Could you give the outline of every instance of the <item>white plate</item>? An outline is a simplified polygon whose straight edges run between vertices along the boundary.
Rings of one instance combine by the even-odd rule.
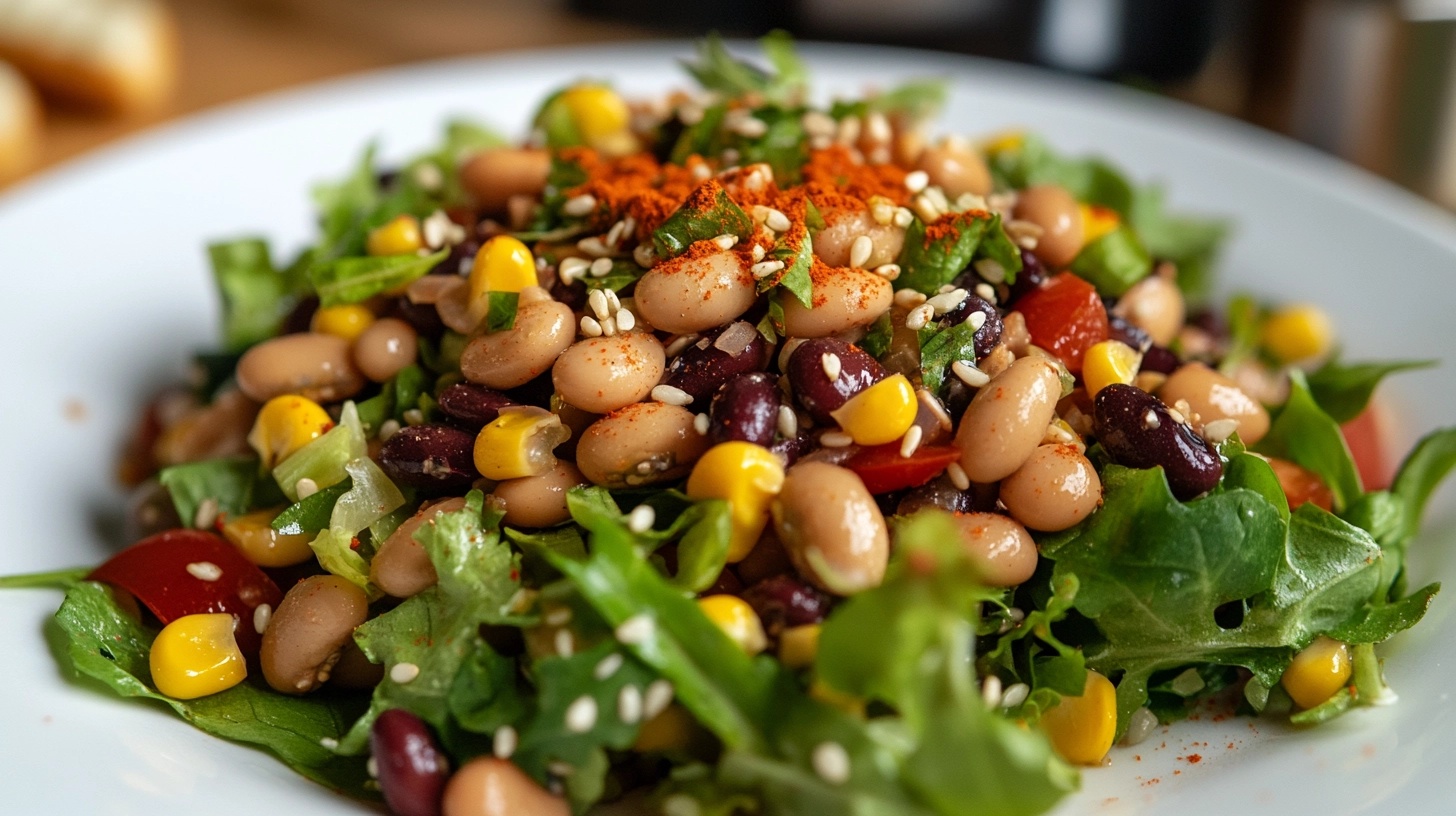
[[[194,118],[75,161],[0,198],[0,269],[9,294],[0,326],[0,378],[5,432],[0,438],[0,574],[95,563],[108,552],[101,524],[117,513],[121,497],[111,482],[115,455],[131,416],[150,389],[180,375],[187,352],[213,342],[216,309],[201,247],[209,239],[259,232],[289,251],[312,234],[307,185],[348,169],[364,142],[377,137],[390,157],[431,145],[445,116],[466,113],[518,130],[544,92],[576,78],[610,76],[630,92],[649,92],[682,82],[672,60],[690,53],[686,44],[653,44],[544,52],[433,64],[310,87]],[[1360,357],[1442,357],[1444,369],[1401,376],[1388,390],[1407,408],[1407,438],[1452,420],[1456,234],[1451,218],[1407,194],[1303,148],[1228,121],[1127,90],[1072,82],[997,63],[898,50],[806,47],[820,84],[839,93],[930,73],[953,80],[945,128],[975,134],[1018,124],[1040,131],[1064,149],[1105,153],[1140,178],[1167,181],[1176,206],[1235,216],[1240,227],[1223,264],[1225,286],[1321,303],[1332,313],[1351,352]],[[1394,708],[1363,711],[1308,733],[1250,720],[1179,725],[1133,750],[1114,750],[1111,767],[1085,773],[1084,789],[1058,813],[1305,814],[1447,812],[1456,797],[1450,692],[1456,644],[1444,631],[1451,605],[1442,597],[1424,624],[1392,648],[1388,676],[1404,699]],[[64,682],[46,649],[45,626],[60,597],[49,591],[0,592],[0,648],[9,666],[0,678],[0,810],[12,813],[265,813],[305,807],[318,814],[357,814],[361,809],[293,775],[269,756],[205,736],[160,710]],[[1448,513],[1424,537],[1412,570],[1419,580],[1456,577],[1456,566],[1441,548],[1455,538]]]

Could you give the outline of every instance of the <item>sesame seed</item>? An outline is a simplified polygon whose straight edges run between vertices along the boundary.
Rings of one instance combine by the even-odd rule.
[[[379,774],[378,763],[376,757],[370,756],[366,762],[366,771],[371,779],[377,779]]]
[[[415,663],[403,662],[397,664],[390,669],[390,679],[397,684],[408,684],[419,676],[421,670]]]
[[[757,279],[762,279],[785,268],[785,262],[778,260],[769,260],[753,264],[750,269],[751,274]]]
[[[674,690],[672,684],[664,679],[658,679],[649,684],[644,695],[643,714],[646,719],[652,719],[666,709],[671,703],[674,697]]]
[[[632,724],[640,721],[643,711],[643,699],[641,691],[635,686],[629,684],[622,687],[617,697],[617,716],[623,723]]]
[[[625,221],[619,221],[611,227],[604,241],[608,246],[616,247],[625,235],[627,226]]]
[[[876,267],[873,271],[878,275],[889,281],[894,281],[901,275],[901,268],[898,264],[892,263],[888,263]]]
[[[930,186],[923,191],[922,195],[928,199],[936,208],[942,214],[951,210],[951,205],[942,189],[937,186]]]
[[[598,716],[598,707],[595,699],[587,695],[583,695],[572,702],[568,707],[565,713],[565,724],[568,730],[575,733],[585,733],[589,731],[595,726]]]
[[[562,628],[555,633],[553,645],[557,654],[562,657],[571,657],[574,653],[574,639],[570,629]]]
[[[694,419],[694,431],[700,435],[706,435],[710,429],[711,421],[707,413],[698,413]]]
[[[610,256],[613,250],[605,244],[600,236],[591,236],[577,241],[577,248],[583,252],[594,257]]]
[[[772,231],[782,233],[788,231],[791,227],[791,221],[783,212],[777,209],[761,205],[753,207],[754,217],[765,224]]]
[[[702,808],[698,801],[690,796],[680,793],[676,793],[663,798],[660,808],[663,816],[701,816]]]
[[[914,220],[914,213],[904,207],[900,207],[896,209],[893,219],[894,225],[902,229],[908,228]]]
[[[1143,423],[1146,429],[1150,430],[1154,430],[1160,427],[1161,423],[1158,415],[1154,410],[1150,409],[1144,414]]]
[[[934,316],[934,307],[927,302],[920,305],[911,310],[907,316],[905,324],[907,328],[918,331],[926,326]]]
[[[893,132],[886,116],[882,112],[875,111],[868,114],[865,120],[865,134],[872,142],[889,142],[893,136]]]
[[[615,315],[616,324],[619,331],[626,332],[633,330],[636,326],[636,318],[634,313],[629,310],[621,309]]]
[[[1225,418],[1208,422],[1203,429],[1203,435],[1206,440],[1215,444],[1221,443],[1230,437],[1237,429],[1240,423],[1238,419],[1230,418]]]
[[[952,363],[952,371],[956,377],[968,386],[975,388],[984,387],[990,380],[989,375],[975,366],[974,362],[967,360],[959,360]]]
[[[903,458],[910,458],[918,448],[921,442],[923,435],[923,429],[917,425],[912,425],[906,432],[902,438],[899,454]]]
[[[599,337],[604,333],[601,324],[595,319],[589,316],[583,316],[580,320],[579,324],[581,333],[588,337]]]
[[[766,123],[759,119],[753,117],[749,117],[737,121],[732,124],[731,129],[738,134],[750,139],[759,138],[766,134],[768,127]]]
[[[377,436],[381,442],[386,442],[400,431],[402,425],[396,420],[392,418],[382,421]],[[295,485],[296,493],[302,499],[318,490],[316,483],[305,486],[303,482],[313,482],[305,477],[300,479]],[[308,487],[308,493],[305,493],[304,487]]]
[[[895,204],[890,199],[877,195],[871,197],[868,203],[871,216],[876,223],[883,226],[888,225],[892,222],[895,214]]]
[[[808,136],[832,136],[837,124],[833,118],[827,114],[820,111],[807,111],[801,118],[801,123]]]
[[[854,239],[850,248],[849,263],[852,268],[862,268],[869,259],[874,250],[873,240],[868,235],[860,235]]]
[[[668,344],[665,349],[665,356],[669,357],[674,357],[681,353],[686,347],[694,342],[698,339],[698,335],[694,334],[685,334],[677,337]]]
[[[765,248],[761,245],[755,244],[751,250],[751,258],[755,263],[763,260],[766,253]]]
[[[271,621],[272,609],[271,604],[263,603],[254,608],[252,619],[253,627],[256,633],[262,635],[266,630]]]
[[[928,174],[922,170],[916,170],[906,175],[904,179],[904,184],[907,190],[913,194],[917,194],[924,190],[929,182]]]
[[[986,677],[982,684],[982,698],[985,705],[990,708],[994,708],[999,707],[1003,696],[1003,688],[1002,683],[999,677],[993,674]]]
[[[655,635],[655,624],[651,617],[645,614],[638,614],[627,619],[617,626],[614,633],[617,640],[627,645],[640,645]]]
[[[842,362],[836,354],[832,353],[825,353],[821,355],[821,366],[824,373],[831,382],[837,381],[842,371]]]
[[[651,391],[651,396],[653,400],[677,406],[687,406],[693,402],[694,398],[684,390],[674,386],[663,384],[654,387]]]
[[[599,278],[609,274],[612,270],[613,264],[610,258],[598,258],[591,262],[588,271],[592,277]]]
[[[648,269],[652,268],[656,260],[654,248],[649,244],[641,244],[633,250],[633,257],[635,262],[644,269]]]
[[[952,462],[947,468],[946,474],[950,479],[953,485],[959,490],[968,490],[971,484],[968,476],[962,466],[957,462]]]
[[[839,121],[836,131],[835,140],[843,144],[851,144],[858,140],[861,128],[861,121],[859,117],[855,116],[847,116]]]
[[[439,190],[444,181],[444,177],[438,166],[430,162],[425,162],[417,166],[413,172],[414,179],[421,187],[429,191]]]
[[[825,447],[834,448],[839,448],[851,446],[854,441],[852,437],[845,433],[836,431],[830,431],[821,435],[820,440],[820,444]]]
[[[688,103],[679,107],[677,111],[677,117],[684,124],[691,126],[700,123],[704,117],[705,113],[705,109],[699,105]]]
[[[1166,410],[1175,423],[1182,424],[1186,424],[1187,420],[1183,413],[1175,407],[1167,407]]]
[[[849,757],[844,747],[837,742],[825,741],[815,746],[811,754],[811,764],[814,770],[823,780],[832,784],[842,784],[849,779],[851,769]]]
[[[643,504],[638,506],[632,510],[628,517],[628,529],[634,533],[641,534],[651,530],[656,520],[655,511],[651,506]]]
[[[915,213],[927,224],[935,222],[941,217],[943,213],[932,198],[922,193],[921,195],[916,197],[912,203]]]
[[[987,320],[986,314],[978,309],[970,313],[964,322],[972,327],[973,332],[978,332],[985,324]]]
[[[1030,690],[1028,685],[1024,683],[1016,683],[1006,688],[1001,696],[1000,705],[1004,708],[1013,708],[1026,701]]]
[[[797,418],[791,407],[787,405],[780,405],[777,416],[777,429],[780,435],[787,439],[793,439],[797,434]]]
[[[573,616],[572,609],[568,606],[560,606],[552,608],[544,617],[544,621],[549,625],[558,627],[563,626],[570,622]]]
[[[339,744],[337,739],[329,737],[322,737],[319,741],[320,746],[332,751],[337,749]]]
[[[1006,273],[1004,267],[998,262],[992,259],[987,258],[979,260],[974,263],[974,267],[980,277],[989,282],[998,284],[1004,282],[1006,277]]]
[[[956,208],[961,211],[977,210],[984,211],[989,209],[985,198],[970,192],[966,192],[957,197],[955,204]]]
[[[967,298],[970,294],[965,290],[959,288],[928,298],[927,304],[931,306],[935,314],[945,314],[958,308]]]
[[[562,214],[573,217],[581,217],[589,214],[597,207],[597,201],[595,197],[589,194],[582,194],[568,199],[562,206]]]
[[[738,236],[731,234],[721,234],[712,239],[714,244],[720,249],[726,251],[735,246],[738,241]]]
[[[617,332],[617,327],[615,319],[612,316],[599,320],[604,335],[609,337],[614,336]]]
[[[576,257],[562,259],[558,266],[558,273],[563,282],[569,284],[583,277],[587,272],[592,263],[585,259]]]
[[[190,563],[186,565],[186,570],[190,575],[199,580],[207,582],[214,582],[218,580],[222,577],[222,571],[220,567],[211,562],[202,561]]]
[[[594,667],[593,674],[596,680],[603,681],[607,679],[617,672],[624,663],[624,658],[622,654],[618,652],[612,652],[604,658]]]
[[[319,487],[315,480],[307,477],[302,477],[295,482],[295,492],[300,500],[307,498],[315,494],[319,491]],[[393,432],[397,432],[399,428],[397,420],[388,420],[393,422]],[[381,425],[381,435],[384,430],[384,422]]]
[[[994,288],[988,283],[978,283],[975,288],[975,294],[994,306],[997,303],[998,299]]]
[[[589,293],[587,302],[589,307],[596,315],[599,320],[610,316],[611,312],[609,308],[606,296],[602,289],[594,289]]]
[[[411,426],[417,426],[424,423],[424,418],[423,411],[419,409],[410,409],[403,412],[402,416],[407,424]]]
[[[219,502],[214,498],[209,497],[200,501],[194,514],[193,526],[198,529],[211,529],[217,520],[220,511]]]
[[[924,294],[913,289],[901,289],[895,293],[893,299],[895,304],[906,309],[910,309],[926,302],[927,298]]]
[[[509,759],[515,751],[519,741],[518,733],[511,725],[505,725],[495,731],[492,740],[492,754],[499,759]]]

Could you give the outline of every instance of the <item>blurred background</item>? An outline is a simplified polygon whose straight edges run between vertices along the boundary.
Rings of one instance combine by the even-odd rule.
[[[1456,0],[728,0],[97,0],[0,0],[0,187],[160,121],[252,95],[352,72],[442,57],[576,43],[691,36],[713,29],[745,37],[784,27],[800,38],[905,45],[1005,59],[1131,86],[1183,100],[1284,133],[1385,176],[1451,208],[1456,204]]]

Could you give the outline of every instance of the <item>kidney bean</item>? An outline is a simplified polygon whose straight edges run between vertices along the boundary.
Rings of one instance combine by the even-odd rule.
[[[1176,354],[1164,346],[1152,345],[1145,351],[1139,371],[1167,374],[1173,373],[1181,364]]]
[[[429,274],[436,275],[468,275],[475,257],[478,253],[483,243],[483,239],[477,235],[470,235],[462,242],[451,247],[448,255],[431,269]]]
[[[388,303],[383,312],[384,316],[397,318],[411,325],[420,336],[436,339],[444,332],[445,327],[434,304],[430,303],[414,303],[406,296],[399,296]]]
[[[787,374],[792,389],[799,402],[818,423],[831,426],[836,424],[831,414],[853,396],[889,375],[879,362],[858,347],[834,338],[817,338],[806,341],[797,347],[789,359]],[[837,359],[837,376],[831,379],[829,375],[836,363],[826,361],[831,355]]]
[[[431,424],[403,428],[384,442],[379,455],[380,464],[388,476],[397,483],[426,490],[449,491],[466,489],[479,475],[473,463],[475,437],[469,433],[443,424]]]
[[[767,633],[775,638],[785,628],[822,622],[827,615],[831,604],[831,597],[825,593],[789,574],[782,574],[759,581],[742,593],[742,597],[757,613]]]
[[[1100,390],[1095,400],[1094,427],[1097,438],[1117,463],[1134,468],[1163,467],[1171,492],[1181,500],[1188,500],[1215,487],[1222,473],[1222,462],[1212,445],[1194,432],[1186,423],[1176,422],[1162,401],[1148,393],[1129,385],[1113,384]]]
[[[518,404],[515,400],[497,391],[470,382],[461,382],[449,386],[442,390],[437,397],[438,407],[441,412],[464,428],[476,431],[498,418],[500,409]]]
[[[1022,268],[1009,288],[1008,296],[1005,301],[1008,306],[1021,297],[1041,287],[1048,279],[1049,275],[1045,267],[1037,256],[1029,250],[1022,249],[1020,253]]]
[[[941,325],[948,327],[964,322],[976,310],[985,315],[985,323],[974,334],[976,357],[983,357],[1000,342],[1003,330],[1003,321],[995,306],[977,295],[971,294],[964,299],[958,307],[948,312],[940,318]]]
[[[896,509],[897,515],[909,515],[922,509],[931,508],[957,513],[971,512],[975,508],[974,495],[969,491],[961,491],[952,484],[948,477],[940,476],[923,485],[913,489],[902,497]]]
[[[785,468],[792,466],[806,453],[813,447],[813,441],[805,436],[798,436],[791,439],[779,439],[769,446],[771,451],[782,459]]]
[[[781,394],[774,377],[762,371],[742,375],[723,383],[711,400],[709,411],[709,440],[714,444],[729,441],[743,441],[767,447],[773,443],[781,400]]]
[[[1144,330],[1119,316],[1109,313],[1108,317],[1109,333],[1109,339],[1121,342],[1139,352],[1146,352],[1152,345],[1151,336]]]
[[[285,318],[280,329],[280,334],[290,334],[309,332],[313,317],[320,305],[319,298],[313,294],[300,299]]]
[[[799,574],[818,587],[838,595],[850,595],[879,585],[885,574],[889,552],[888,530],[881,511],[859,477],[847,469],[822,462],[801,462],[788,470],[781,491],[772,508],[775,529]]]
[[[686,347],[668,366],[665,384],[681,389],[693,397],[695,402],[709,398],[722,385],[740,375],[763,370],[772,351],[768,344],[752,325],[743,321],[737,321],[725,327],[712,331],[696,342]]]
[[[449,774],[448,761],[437,745],[428,727],[420,718],[403,709],[391,709],[380,713],[370,731],[370,750],[376,764],[380,789],[391,811],[398,816],[438,816],[441,811],[441,799]]]
[[[289,590],[275,611],[262,637],[260,663],[265,679],[272,688],[285,694],[304,694],[327,682],[344,645],[352,636],[354,629],[365,621],[368,611],[368,595],[360,588],[342,577],[323,575],[304,579]]]

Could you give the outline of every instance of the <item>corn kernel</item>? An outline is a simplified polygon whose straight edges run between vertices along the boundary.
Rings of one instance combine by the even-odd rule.
[[[1082,374],[1088,396],[1093,397],[1106,386],[1114,384],[1131,384],[1137,376],[1141,361],[1141,355],[1134,349],[1119,341],[1107,340],[1095,344],[1088,349],[1084,357]]]
[[[1318,307],[1307,305],[1294,305],[1277,311],[1267,319],[1262,328],[1261,339],[1264,346],[1273,356],[1283,362],[1294,363],[1308,360],[1322,356],[1328,352],[1333,341],[1333,330],[1328,316]]]
[[[269,400],[258,413],[248,437],[248,442],[258,454],[265,469],[271,469],[313,440],[328,431],[334,424],[327,412],[312,400],[296,395],[283,395]]]
[[[821,624],[806,624],[785,629],[781,634],[778,652],[779,661],[787,667],[793,669],[805,668],[812,665],[817,655],[820,634],[822,629]]]
[[[558,416],[540,408],[529,406],[513,406],[501,410],[495,420],[483,427],[476,439],[473,454],[475,466],[482,477],[498,481],[535,475],[555,467],[554,447],[570,438],[570,431],[563,426]]]
[[[708,596],[698,599],[699,609],[722,631],[748,654],[753,655],[760,653],[767,647],[767,639],[757,614],[744,600],[732,595],[723,594]]]
[[[895,374],[858,393],[830,414],[845,432],[859,445],[877,445],[892,442],[902,437],[914,422],[918,407],[913,386],[903,374]]]
[[[750,553],[768,523],[771,503],[782,487],[784,479],[784,467],[771,452],[761,446],[741,441],[730,441],[713,446],[696,463],[686,485],[687,496],[694,499],[725,499],[729,504],[731,532],[728,561],[734,563],[742,560]]]
[[[271,525],[277,514],[277,510],[263,510],[226,518],[221,529],[223,537],[231,543],[251,562],[262,567],[284,567],[303,563],[315,556],[309,545],[313,537],[307,533],[285,534],[274,530]]]
[[[1351,677],[1352,669],[1349,651],[1345,643],[1321,636],[1295,656],[1283,674],[1281,682],[1286,691],[1297,705],[1305,709],[1314,708],[1332,697],[1344,687]]]
[[[527,287],[539,285],[534,257],[530,249],[517,239],[506,235],[501,235],[488,240],[475,256],[469,277],[470,314],[478,321],[488,313],[490,292],[519,292]]]
[[[982,140],[980,144],[981,151],[989,156],[994,156],[1000,153],[1020,150],[1025,141],[1026,132],[1019,130],[1010,130],[994,134]]]
[[[337,336],[349,341],[353,341],[375,322],[375,316],[371,310],[361,304],[346,304],[337,306],[319,308],[311,318],[310,328],[312,332]]]
[[[1084,765],[1097,765],[1111,748],[1117,727],[1116,689],[1107,678],[1089,669],[1082,696],[1063,696],[1058,704],[1043,714],[1040,723],[1060,756],[1070,763]]]
[[[193,699],[224,691],[240,683],[247,675],[246,663],[234,637],[235,617],[225,613],[207,613],[183,616],[166,625],[152,643],[149,658],[152,681],[159,692],[175,699]]]
[[[621,97],[609,87],[592,84],[581,84],[564,91],[560,99],[570,112],[579,133],[589,146],[598,147],[605,141],[610,140],[627,130],[630,119],[630,111]]]
[[[1116,211],[1102,206],[1079,203],[1078,207],[1082,218],[1083,228],[1083,246],[1089,244],[1117,229],[1120,223],[1120,217]]]
[[[382,225],[370,231],[366,239],[366,252],[372,256],[382,256],[414,254],[424,247],[423,235],[419,220],[410,214],[401,214]]]

